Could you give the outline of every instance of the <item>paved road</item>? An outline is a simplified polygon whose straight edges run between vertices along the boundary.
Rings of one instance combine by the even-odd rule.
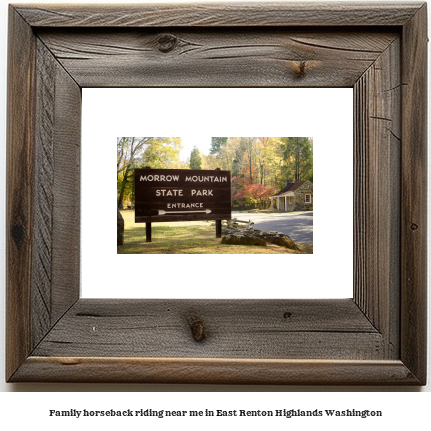
[[[232,212],[232,218],[236,218],[240,220],[246,221],[250,220],[254,222],[254,228],[266,231],[278,231],[286,234],[295,242],[306,244],[313,244],[313,212],[283,213],[264,214],[244,213],[238,213]]]

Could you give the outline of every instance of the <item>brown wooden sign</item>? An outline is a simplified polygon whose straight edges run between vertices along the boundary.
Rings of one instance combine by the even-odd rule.
[[[231,219],[231,184],[229,171],[215,170],[150,169],[135,169],[135,223],[148,222],[211,220],[221,220]]]

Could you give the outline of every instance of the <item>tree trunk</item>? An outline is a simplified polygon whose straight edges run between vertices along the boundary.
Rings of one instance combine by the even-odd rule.
[[[123,245],[124,241],[124,220],[120,212],[118,206],[117,208],[117,246],[119,246]]]
[[[124,176],[123,179],[121,186],[120,194],[118,200],[117,207],[119,208],[121,207],[122,209],[123,203],[124,191],[128,180],[129,168],[127,168]]]

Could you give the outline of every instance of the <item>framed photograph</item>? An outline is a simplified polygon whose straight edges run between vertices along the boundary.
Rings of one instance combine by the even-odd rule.
[[[353,298],[353,88],[148,88],[83,88],[82,95],[81,184],[94,184],[95,159],[97,163],[97,189],[85,186],[81,188],[81,298],[120,298],[281,299]],[[147,166],[149,157],[155,165],[171,169],[188,166],[187,159],[196,145],[202,153],[202,170],[219,168],[231,171],[232,216],[223,216],[223,220],[237,219],[240,230],[227,232],[227,222],[223,222],[223,240],[217,239],[215,221],[153,223],[153,241],[146,242],[146,223],[135,223],[136,197],[124,192],[121,212],[125,225],[123,246],[117,246],[117,255],[112,247],[115,242],[115,213],[103,211],[116,186],[118,203],[125,176],[112,174],[119,160],[114,158],[116,136],[144,136],[150,134],[166,144],[166,150],[151,138],[117,138],[119,145],[152,141],[134,159],[138,168]],[[302,181],[310,179],[315,191],[310,208],[302,207],[305,197],[298,190],[295,212],[277,211],[292,197],[274,196],[272,211],[270,197],[263,202],[251,196],[254,190],[261,194],[262,176],[267,191],[272,189],[274,193],[285,188],[287,178],[297,178],[300,187]],[[337,195],[341,197],[336,210],[341,217],[335,217],[331,206],[333,201],[325,186],[329,179],[337,182]],[[170,157],[166,167],[164,153],[176,147],[176,140],[162,136],[181,136],[180,160]],[[217,155],[210,155],[212,136],[231,136]],[[279,237],[277,244],[271,244],[268,232],[282,232],[294,241],[300,250],[289,248],[285,237]],[[252,234],[262,245],[236,245],[236,234]],[[301,161],[297,174],[295,159],[285,157],[286,144],[297,153]],[[220,277],[207,277],[212,268],[219,268],[228,283],[220,283]],[[338,256],[336,260],[327,251],[329,231]],[[165,110],[168,102],[169,112],[181,113],[170,117],[168,126],[159,113]],[[320,274],[331,272],[331,284],[320,285]],[[303,144],[312,146],[312,165],[309,154],[297,151]],[[169,275],[160,278],[161,268],[169,268]],[[253,224],[251,229],[244,230],[250,220]],[[270,135],[292,137],[261,138]],[[253,184],[250,178],[250,165],[253,170]],[[153,155],[155,147],[159,149],[156,159]],[[315,138],[296,138],[307,134]],[[283,276],[276,268],[285,268]],[[250,164],[249,153],[255,159]],[[313,241],[318,247],[313,251]],[[250,135],[258,138],[243,138]]]
[[[6,222],[7,254],[6,379],[10,382],[109,382],[360,385],[426,385],[427,185],[427,20],[426,3],[255,3],[127,5],[10,5],[9,14],[7,130],[7,181]],[[353,298],[319,299],[231,299],[192,298],[92,299],[81,297],[81,136],[82,88],[353,88],[353,282]],[[218,267],[207,276],[228,285]],[[326,191],[337,200],[337,185],[328,180]],[[331,283],[331,271],[320,275],[322,287]]]

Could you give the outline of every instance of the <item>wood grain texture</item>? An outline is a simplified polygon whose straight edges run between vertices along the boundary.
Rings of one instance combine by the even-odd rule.
[[[80,181],[81,143],[81,89],[59,63],[57,65],[55,79],[55,121],[53,133],[55,145],[54,152],[54,179],[53,188],[54,200],[52,210],[53,216],[52,235],[53,239],[52,256],[52,281],[51,304],[51,320],[53,325],[73,303],[79,298],[80,284],[80,225],[81,203],[80,193],[81,187]]]
[[[32,274],[32,332],[33,345],[37,344],[50,329],[55,322],[79,298],[79,237],[80,191],[79,167],[80,159],[80,134],[75,132],[80,129],[80,89],[41,41],[37,39],[36,76],[36,101],[34,185],[34,240]]]
[[[51,327],[52,250],[53,242],[53,217],[52,210],[54,202],[53,190],[54,178],[54,130],[55,114],[53,109],[55,98],[55,89],[56,61],[46,48],[40,41],[36,41],[37,46],[36,67],[36,86],[37,92],[35,113],[36,117],[35,125],[36,133],[35,145],[34,200],[34,244],[32,262],[32,344],[36,345],[45,335]]]
[[[7,243],[6,298],[8,304],[6,318],[7,331],[6,338],[7,357],[6,362],[6,377],[10,377],[14,370],[21,365],[29,354],[32,347],[30,328],[31,298],[31,276],[34,191],[32,187],[33,167],[34,111],[35,113],[34,94],[35,64],[35,40],[31,29],[14,10],[10,8],[9,15],[8,78],[7,121],[7,186],[6,209],[6,239]]]
[[[412,371],[422,382],[426,382],[426,361],[427,341],[426,325],[419,323],[426,321],[427,309],[427,163],[427,73],[427,12],[426,3],[403,29],[402,104],[402,175],[401,194],[402,200],[401,225],[401,357]]]
[[[384,339],[352,301],[348,299],[335,301],[325,300],[303,301],[299,300],[269,301],[237,300],[98,300],[80,299],[37,347],[33,354],[39,356],[65,356],[186,357],[275,358],[298,358],[385,359]],[[201,321],[206,336],[204,342],[197,344],[190,327],[190,321]],[[118,339],[118,344],[111,342]]]
[[[34,35],[30,27],[11,8],[11,43],[9,56],[8,147],[8,198],[9,220],[11,237],[8,242],[8,340],[9,359],[6,373],[9,377],[19,365],[62,315],[79,298],[79,207],[80,195],[79,180],[80,144],[80,89],[49,51]],[[20,348],[24,349],[15,356],[14,351]]]
[[[278,2],[261,4],[251,3],[208,3],[193,4],[123,5],[28,5],[16,5],[17,10],[31,26],[38,27],[169,27],[256,26],[349,26],[396,26],[403,25],[413,17],[421,3],[412,2],[396,3],[343,2],[325,3],[300,3]]]
[[[377,31],[367,32],[319,31],[263,29],[250,30],[242,29],[205,29],[195,30],[139,30],[114,32],[110,30],[73,32],[64,30],[40,30],[37,34],[81,87],[164,87],[169,86],[196,87],[352,87],[362,74],[379,56],[398,35],[393,32]]]
[[[7,273],[7,353],[6,378],[10,381],[67,381],[336,384],[425,384],[426,376],[426,7],[410,2],[406,4],[275,4],[271,5],[235,4],[128,6],[11,6],[8,75],[8,118]],[[100,300],[77,300],[79,293],[79,191],[81,86],[109,87],[118,86],[355,86],[355,300],[300,301]],[[339,26],[339,32],[328,26]]]
[[[15,381],[56,382],[106,382],[108,375],[110,382],[117,383],[129,382],[162,383],[189,383],[228,384],[323,385],[418,385],[418,380],[400,360],[357,360],[297,360],[281,359],[265,360],[205,358],[156,358],[46,357],[29,357],[15,376]]]
[[[354,247],[355,301],[379,331],[387,337],[388,356],[396,359],[399,355],[399,341],[398,332],[393,330],[399,320],[399,291],[393,287],[399,285],[399,273],[400,187],[401,144],[400,140],[401,132],[400,112],[401,100],[400,38],[397,38],[363,74],[354,87],[355,125],[354,151],[355,155],[354,174],[354,211],[356,215],[354,222]]]

